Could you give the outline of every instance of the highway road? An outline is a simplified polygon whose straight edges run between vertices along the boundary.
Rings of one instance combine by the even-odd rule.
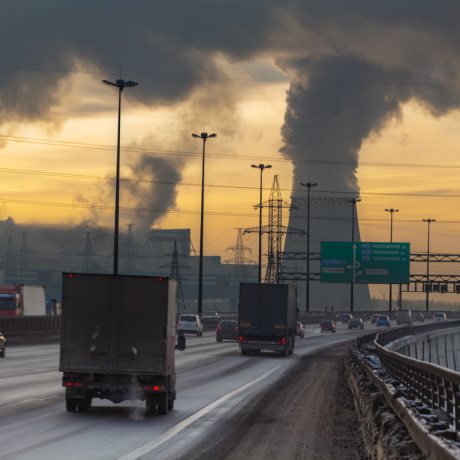
[[[184,452],[193,452],[195,446],[199,446],[212,430],[230,420],[236,411],[249,404],[258,393],[288,373],[303,356],[320,351],[328,345],[348,342],[366,330],[348,330],[347,326],[339,324],[336,333],[320,333],[317,328],[306,326],[305,339],[297,338],[293,356],[282,357],[269,352],[253,356],[242,356],[235,342],[216,343],[214,333],[206,330],[203,337],[187,336],[187,348],[184,352],[176,351],[177,397],[174,410],[164,416],[146,415],[144,402],[129,401],[116,405],[109,401],[95,400],[88,413],[69,413],[65,411],[64,391],[61,385],[61,374],[58,370],[59,348],[58,344],[11,346],[7,351],[7,357],[0,360],[0,459],[48,459],[95,459],[179,459]],[[368,330],[376,327],[365,324]]]

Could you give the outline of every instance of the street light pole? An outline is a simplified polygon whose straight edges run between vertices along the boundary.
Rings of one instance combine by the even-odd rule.
[[[124,88],[129,88],[138,86],[137,82],[119,79],[114,83],[107,80],[102,80],[102,83],[106,84],[106,85],[118,88],[119,92],[118,105],[118,122],[117,145],[116,175],[115,194],[115,211],[114,234],[114,245],[113,274],[118,276],[118,270],[119,226],[119,193],[120,171],[120,142],[121,120],[121,94]]]
[[[361,199],[359,198],[353,198],[355,199],[346,200],[351,203],[352,203],[352,226],[351,241],[354,242],[354,230],[355,224],[354,226],[355,219],[356,203],[361,201]],[[354,298],[353,300],[354,294],[354,281],[353,279],[350,288],[350,311],[353,312],[353,308]]]
[[[204,195],[205,173],[205,146],[207,138],[214,138],[218,135],[214,134],[202,133],[199,135],[193,133],[191,137],[203,139],[202,156],[202,168],[201,201],[200,226],[200,242],[199,265],[198,295],[198,315],[201,316],[202,314],[203,288],[203,246],[204,224]]]
[[[390,212],[390,241],[392,244],[393,240],[393,213],[398,212],[400,211],[397,209],[389,208],[391,209],[385,209],[386,212]],[[391,313],[392,309],[392,284],[389,284],[389,310]]]
[[[307,268],[306,279],[307,277],[306,284],[306,312],[309,312],[310,308],[310,302],[309,304],[310,296],[309,288],[310,262],[310,191],[311,187],[317,186],[317,183],[313,183],[307,182],[309,183],[301,183],[299,184],[308,188],[307,201]]]
[[[273,166],[269,165],[260,164],[258,165],[251,165],[252,168],[256,168],[260,169],[260,189],[259,212],[259,238],[258,243],[259,247],[258,264],[258,283],[261,283],[262,261],[262,203],[262,182],[263,170],[271,168]]]
[[[426,312],[430,311],[429,310],[429,290],[431,287],[431,285],[429,281],[429,277],[430,271],[429,271],[430,249],[430,225],[432,222],[436,222],[436,219],[422,219],[422,221],[427,222],[428,226],[427,250],[427,273],[426,294]]]

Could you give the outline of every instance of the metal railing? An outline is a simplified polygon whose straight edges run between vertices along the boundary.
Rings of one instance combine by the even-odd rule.
[[[391,350],[387,346],[396,347],[399,341],[414,335],[453,330],[460,327],[460,320],[446,323],[417,326],[410,326],[362,336],[357,339],[351,350],[354,361],[361,367],[384,397],[387,403],[406,427],[411,437],[428,459],[460,459],[459,429],[460,425],[460,373],[440,366],[408,357]],[[441,412],[449,423],[439,422]],[[373,356],[377,355],[382,367],[377,365]],[[420,419],[416,422],[418,412]]]
[[[409,327],[392,330],[378,334],[374,342],[376,347],[377,356],[388,372],[404,386],[411,390],[415,396],[419,398],[433,410],[438,410],[446,414],[453,429],[457,431],[460,429],[460,373],[451,370],[438,365],[422,361],[402,355],[384,346],[399,339],[411,335],[428,333],[437,330],[447,331],[451,329],[460,327],[460,321],[441,324],[432,324],[425,326]]]

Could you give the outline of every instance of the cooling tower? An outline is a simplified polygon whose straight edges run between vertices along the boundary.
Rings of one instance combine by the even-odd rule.
[[[314,197],[310,199],[310,239],[309,243],[310,253],[321,253],[321,241],[352,241],[352,224],[354,220],[354,241],[361,242],[356,207],[345,198]],[[351,284],[333,283],[320,283],[320,281],[309,281],[309,311],[324,311],[326,306],[328,311],[350,311],[351,303]],[[288,226],[304,230],[307,234],[308,197],[291,197],[291,205],[297,209],[291,209]],[[353,311],[373,310],[368,285],[360,284],[353,284]],[[307,236],[287,235],[285,240],[284,253],[307,253]],[[283,276],[293,273],[306,273],[307,260],[290,260],[284,259],[282,266]],[[298,285],[298,306],[300,311],[306,311],[306,281],[285,281]],[[309,273],[320,273],[320,261],[310,261]]]

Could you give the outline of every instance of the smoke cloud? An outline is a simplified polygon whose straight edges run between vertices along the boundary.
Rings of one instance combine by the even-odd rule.
[[[231,80],[231,63],[248,65],[255,59],[266,59],[292,79],[287,95],[285,121],[281,129],[283,143],[282,154],[294,162],[294,186],[303,181],[316,181],[326,190],[359,193],[359,185],[356,176],[361,145],[366,138],[382,130],[390,120],[400,117],[403,104],[415,100],[436,118],[460,107],[459,77],[460,31],[457,24],[460,6],[455,0],[443,0],[435,5],[427,0],[373,2],[332,0],[327,2],[312,0],[263,0],[222,2],[213,0],[153,2],[144,0],[134,2],[82,0],[78,2],[8,0],[4,3],[2,33],[10,40],[2,52],[3,59],[0,74],[0,123],[4,128],[23,123],[48,123],[58,127],[65,122],[65,115],[59,108],[68,96],[68,84],[74,71],[99,72],[106,78],[123,78],[143,81],[142,86],[130,93],[130,99],[146,107],[175,106],[194,99],[183,119],[208,126],[223,125],[229,135],[235,131],[238,118],[235,108],[239,97]],[[144,185],[131,183],[127,187],[130,202],[156,207],[161,202],[165,208],[175,206],[175,185],[149,188]],[[131,167],[132,174],[150,177],[164,175],[174,185],[180,180],[182,164],[172,164],[143,154]],[[153,224],[143,219],[141,227]],[[90,73],[80,78],[97,78]]]

